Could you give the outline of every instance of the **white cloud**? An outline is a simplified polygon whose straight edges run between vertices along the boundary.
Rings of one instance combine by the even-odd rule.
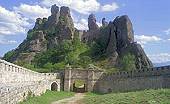
[[[28,23],[26,18],[25,18],[13,11],[6,10],[6,9],[0,6],[0,35],[12,35],[20,33],[25,33],[26,31],[26,27],[29,26],[29,23]]]
[[[170,35],[170,28],[164,31],[167,35]]]
[[[4,36],[0,36],[0,45],[4,45],[15,44],[18,42],[14,40],[9,40],[5,39],[5,37]]]
[[[102,26],[102,23],[98,22],[95,23],[100,27]]]
[[[75,28],[79,29],[80,30],[88,30],[88,23],[87,19],[83,18],[80,16],[76,15],[72,12],[71,11],[71,16],[73,19],[74,24]],[[101,25],[102,27],[102,24],[98,22],[95,23],[100,27]]]
[[[107,5],[102,6],[101,10],[105,12],[106,11],[114,11],[118,9],[119,7],[117,3],[113,2],[110,6],[110,4],[105,4]]]
[[[12,44],[16,44],[18,42],[14,40],[0,40],[0,44],[7,45]]]
[[[42,0],[42,4],[47,6],[51,6],[51,5],[55,4],[59,6],[67,6],[76,11],[83,14],[89,14],[89,12],[94,12],[99,10],[100,8],[100,4],[101,3],[97,2],[97,0]]]
[[[79,20],[75,22],[74,21],[74,25],[77,29],[82,30],[88,30],[88,21],[85,19],[81,19]],[[95,23],[100,27],[101,25],[102,27],[102,24],[98,22]]]
[[[39,18],[48,17],[50,14],[50,9],[45,7],[42,7],[38,5],[32,5],[22,4],[18,7],[14,7],[14,10],[18,13],[29,19],[36,20],[34,19]]]
[[[113,11],[119,8],[118,4],[114,2],[110,5],[111,4],[107,4],[103,6],[96,0],[42,0],[42,4],[49,7],[50,6],[54,4],[58,5],[59,6],[67,6],[71,8],[71,9],[76,11],[82,14],[88,14],[92,12],[96,12],[101,10],[102,11]]]
[[[170,42],[170,39],[168,39],[169,40]]]
[[[75,21],[74,24],[75,27],[80,30],[88,30],[88,23],[86,19],[80,19],[79,21]]]
[[[146,44],[150,42],[156,42],[162,40],[162,39],[156,36],[152,36],[142,35],[135,35],[135,40],[141,44],[142,45]]]
[[[164,63],[170,61],[170,53],[159,53],[161,54],[156,54],[148,55],[148,56],[152,61],[154,63]]]

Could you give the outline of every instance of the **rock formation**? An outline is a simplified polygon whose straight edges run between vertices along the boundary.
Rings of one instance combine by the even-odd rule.
[[[51,10],[51,16],[48,17],[48,21],[46,23],[45,27],[48,28],[51,26],[53,26],[57,24],[59,20],[60,13],[59,12],[59,7],[55,5],[52,5]]]
[[[94,14],[90,14],[88,18],[88,24],[89,30],[85,31],[80,31],[75,29],[74,26],[73,21],[71,17],[70,10],[69,8],[64,6],[59,9],[59,7],[55,5],[54,4],[51,8],[51,16],[49,16],[47,20],[47,18],[42,18],[44,19],[39,18],[36,20],[34,28],[28,31],[27,39],[26,39],[20,44],[18,48],[12,51],[10,51],[14,54],[7,60],[11,62],[16,62],[20,61],[24,62],[31,63],[37,53],[42,52],[55,47],[57,45],[62,41],[67,39],[68,40],[72,40],[75,33],[75,32],[79,33],[80,36],[81,34],[81,41],[89,44],[98,41],[103,45],[101,51],[107,56],[109,61],[108,62],[110,66],[115,66],[119,65],[119,61],[122,57],[128,53],[130,53],[135,56],[135,60],[136,68],[139,69],[148,67],[152,67],[152,62],[149,60],[141,46],[135,42],[134,41],[134,33],[132,24],[130,20],[127,15],[119,16],[117,17],[112,21],[108,23],[104,17],[102,20],[102,26],[100,29],[96,22],[96,18]]]
[[[109,24],[108,23],[104,17],[102,20],[102,26],[105,27]]]
[[[59,7],[55,5],[54,4],[51,8],[51,16],[49,16],[47,20],[47,18],[40,19],[42,18],[37,18],[35,24],[34,28],[28,31],[28,33],[27,37],[16,49],[11,51],[12,52],[16,54],[12,55],[8,61],[12,62],[16,62],[23,61],[21,62],[31,63],[34,58],[35,55],[40,52],[46,51],[48,49],[56,47],[54,46],[56,45],[63,40],[68,39],[72,39],[74,34],[74,28],[73,21],[71,17],[70,10],[69,8],[64,6],[60,8],[60,12],[59,9]]]
[[[119,50],[124,47],[125,47],[129,44],[134,42],[134,34],[132,24],[130,20],[127,15],[123,15],[125,16],[115,17],[117,18],[113,21],[114,23],[116,28],[116,32],[117,42],[118,50]]]
[[[128,53],[129,53],[135,56],[136,64],[136,68],[138,69],[152,67],[152,63],[146,55],[144,51],[140,45],[135,42],[134,41],[134,33],[132,24],[128,16],[126,15],[116,17],[115,19],[108,24],[105,19],[104,17],[102,20],[102,27],[100,30],[96,25],[96,20],[94,15],[90,15],[89,18],[91,18],[88,24],[90,24],[89,27],[89,31],[83,34],[83,39],[82,41],[90,43],[96,40],[102,41],[101,40],[105,43],[100,43],[105,45],[104,51],[108,57],[110,65],[117,66],[119,63],[119,61],[121,58],[122,57]],[[93,30],[93,32],[90,31]],[[94,21],[91,21],[92,20]],[[84,41],[85,40],[87,41]]]
[[[88,23],[89,31],[91,31],[99,29],[99,27],[96,23],[96,18],[94,14],[90,14],[88,18]]]
[[[96,22],[96,18],[94,14],[90,14],[88,18],[88,27],[89,29],[86,33],[85,31],[82,37],[82,41],[85,42],[90,42],[98,38],[99,30],[100,32],[99,27]]]
[[[63,6],[62,8],[61,6],[60,15],[59,20],[60,18],[58,25],[59,33],[57,34],[60,34],[59,37],[61,40],[66,39],[72,39],[74,34],[74,26],[73,21],[71,17],[70,10],[68,7]]]

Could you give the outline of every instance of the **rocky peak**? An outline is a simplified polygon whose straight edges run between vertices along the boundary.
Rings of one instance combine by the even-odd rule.
[[[70,11],[69,7],[63,6],[60,8],[60,16],[66,16],[71,17]]]
[[[55,4],[51,6],[51,15],[55,16],[56,15],[57,15],[59,11],[59,7],[57,6],[55,5],[57,4]]]
[[[42,25],[43,21],[41,18],[37,18],[35,24],[34,29],[40,29],[41,27],[41,23]]]
[[[18,48],[13,51],[16,54],[13,56],[11,56],[9,60],[13,62],[18,61],[24,61],[30,63],[34,60],[34,56],[40,52],[46,51],[46,50],[54,48],[57,45],[64,40],[72,40],[74,35],[78,34],[82,36],[81,39],[89,44],[94,42],[95,40],[98,45],[102,45],[101,48],[101,52],[105,55],[107,55],[108,59],[109,66],[115,66],[119,64],[119,60],[128,53],[130,53],[135,56],[135,58],[136,68],[141,69],[141,68],[150,67],[152,66],[152,64],[144,52],[142,48],[139,44],[135,44],[134,41],[134,34],[132,24],[128,16],[126,15],[117,17],[114,21],[110,21],[109,25],[105,18],[102,19],[102,24],[104,28],[99,28],[99,27],[96,22],[96,18],[94,14],[90,14],[88,18],[88,24],[89,30],[87,31],[83,31],[75,30],[72,18],[71,17],[70,10],[68,7],[62,6],[59,10],[59,7],[55,5],[54,4],[51,8],[51,16],[49,16],[47,20],[47,18],[40,19],[42,18],[37,18],[35,23],[35,27],[28,32],[27,40],[26,38],[23,43],[20,44]]]
[[[105,27],[109,24],[108,23],[104,17],[102,20],[102,26]]]
[[[59,16],[60,20],[59,18],[60,24],[64,25],[68,25],[66,26],[74,28],[73,20],[71,16],[69,7],[63,6],[60,8],[60,18]]]
[[[90,14],[88,18],[88,25],[89,31],[94,30],[98,30],[99,28],[99,27],[96,23],[96,18],[94,14]]]
[[[119,46],[119,49],[125,47],[129,44],[134,42],[134,33],[133,29],[132,24],[128,16],[126,15],[122,15],[124,16],[116,17],[116,20],[115,18],[114,23],[116,27],[116,34],[117,42],[117,46]]]
[[[59,20],[59,14],[60,16],[59,11],[59,7],[57,6],[55,5],[57,4],[51,6],[51,16],[49,16],[47,21],[45,25],[45,27],[46,29],[53,26],[57,24]]]
[[[60,13],[59,22],[57,25],[57,26],[59,29],[59,34],[58,32],[60,40],[69,39],[73,39],[74,33],[74,26],[73,19],[71,17],[70,11],[69,7],[62,6],[60,9]]]

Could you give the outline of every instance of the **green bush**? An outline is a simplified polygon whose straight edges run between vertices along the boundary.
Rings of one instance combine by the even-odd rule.
[[[13,57],[16,55],[16,52],[13,50],[8,52],[4,55],[3,59],[10,62],[10,61],[12,58]]]
[[[64,70],[65,66],[66,66],[65,62],[61,62],[59,63],[55,63],[53,66],[54,70]]]
[[[124,71],[128,71],[135,70],[136,69],[135,60],[135,56],[129,53],[125,55],[124,55],[122,59],[121,60],[121,69]]]
[[[33,39],[34,35],[36,35],[36,32],[38,31],[34,30],[29,30],[27,34],[27,40],[29,40]]]
[[[53,64],[49,62],[48,62],[42,66],[44,67],[42,68],[49,69],[53,69]]]
[[[89,66],[89,64],[92,64],[92,61],[90,57],[88,56],[81,56],[78,62],[78,66],[79,65],[85,68]]]

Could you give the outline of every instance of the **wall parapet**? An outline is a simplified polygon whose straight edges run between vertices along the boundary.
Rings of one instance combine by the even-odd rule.
[[[35,72],[26,68],[22,67],[19,66],[12,63],[6,62],[8,61],[0,60],[0,77],[1,83],[16,83],[23,82],[34,81],[49,80],[54,80],[58,78],[59,80],[60,76],[59,73],[41,73]]]
[[[170,75],[170,66],[163,66],[161,67],[148,68],[140,70],[127,71],[123,71],[111,73],[107,74],[109,73],[104,73],[103,76],[105,78],[109,78],[105,80],[117,78],[129,78],[138,77],[142,77],[157,76]]]
[[[41,73],[35,72],[26,68],[8,62],[0,59],[0,104],[15,104],[25,99],[29,91],[31,91],[31,93],[35,95],[39,95],[43,93],[48,89],[51,90],[51,83],[56,82],[58,83],[58,88],[60,88],[60,74],[58,73]]]

